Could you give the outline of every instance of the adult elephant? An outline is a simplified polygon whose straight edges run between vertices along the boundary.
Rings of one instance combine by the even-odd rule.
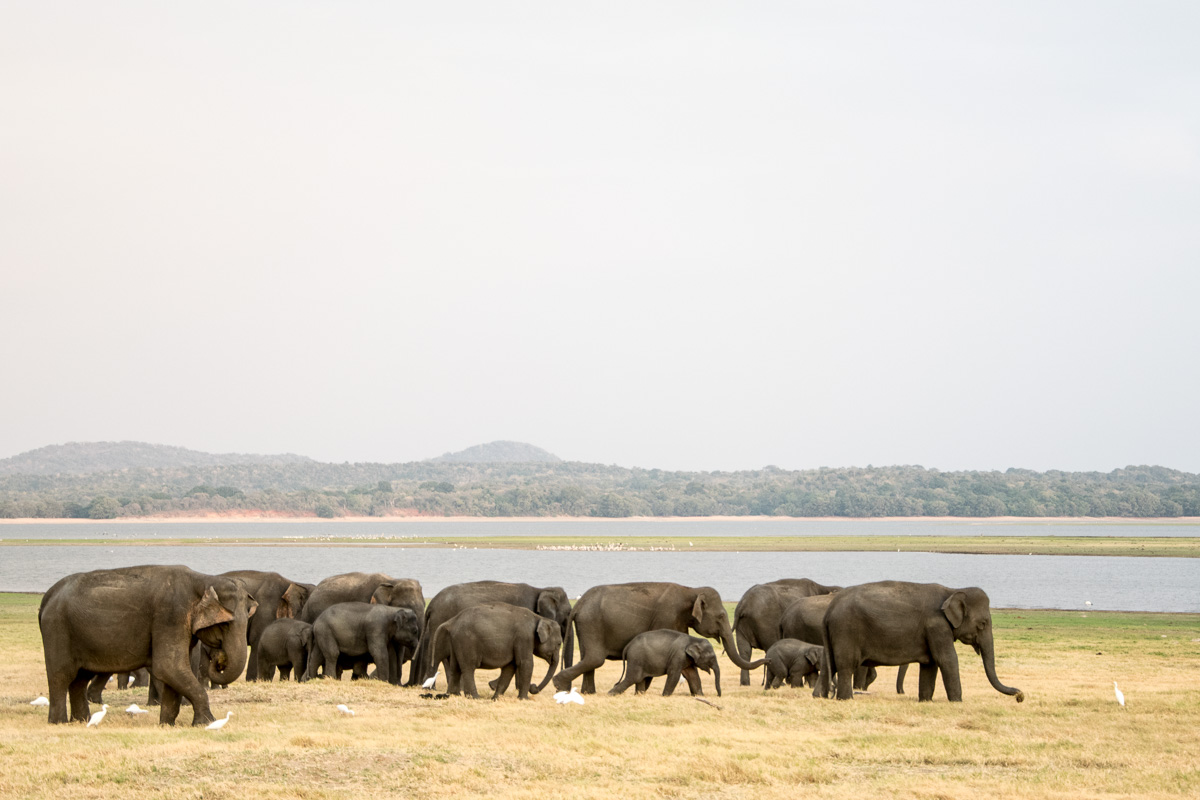
[[[863,665],[901,665],[915,662],[920,664],[919,701],[931,701],[939,669],[949,701],[961,702],[962,694],[955,640],[971,645],[981,657],[988,680],[995,690],[1023,701],[1021,690],[1003,685],[996,677],[990,603],[987,593],[976,587],[953,589],[937,584],[886,581],[859,585],[835,593],[823,618],[823,639],[825,657],[815,696],[822,696],[829,683],[836,680],[836,697],[843,700],[853,698],[853,672]]]
[[[424,624],[422,636],[407,685],[416,685],[434,674],[434,658],[432,652],[432,639],[439,626],[466,609],[474,606],[492,603],[502,603],[530,610],[540,616],[551,620],[558,625],[561,639],[567,642],[566,650],[573,649],[568,622],[572,606],[562,587],[537,587],[527,584],[485,580],[451,585],[437,593],[424,611]]]
[[[780,623],[784,610],[795,600],[806,597],[827,595],[838,590],[839,586],[826,586],[806,578],[793,579],[782,579],[767,583],[757,584],[748,589],[735,608],[733,627],[736,637],[738,654],[745,660],[750,660],[754,649],[766,650],[782,637],[780,633]],[[746,686],[750,685],[749,671],[742,669],[739,684]]]
[[[685,633],[690,629],[707,638],[720,639],[734,665],[744,669],[753,669],[762,665],[763,661],[749,662],[740,656],[735,647],[732,630],[720,594],[711,587],[694,588],[672,583],[646,582],[595,586],[588,590],[576,603],[569,620],[580,646],[580,659],[578,663],[563,670],[553,680],[557,689],[567,690],[575,678],[583,675],[583,693],[595,693],[595,671],[607,660],[619,660],[630,641],[639,634],[650,630],[667,629]],[[571,657],[570,649],[564,644],[564,663]]]
[[[798,640],[820,646],[823,642],[823,620],[834,595],[817,595],[798,599],[785,609],[780,626],[782,637]],[[878,676],[876,666],[860,666],[854,673],[853,689],[866,691]],[[896,684],[897,694],[904,694],[904,684],[908,664],[900,664],[898,670]]]
[[[472,605],[436,627],[431,645],[435,663],[444,666],[448,694],[463,693],[470,697],[478,698],[474,675],[476,669],[502,669],[491,699],[496,699],[504,693],[514,676],[517,681],[518,699],[528,699],[530,693],[537,694],[545,687],[558,667],[562,642],[559,623],[528,609],[502,602]],[[535,656],[547,662],[548,666],[545,677],[538,685],[532,685]]]
[[[222,577],[241,579],[248,592],[259,602],[259,610],[251,620],[247,634],[250,648],[245,677],[247,681],[256,681],[259,675],[258,650],[261,637],[267,626],[277,619],[294,619],[299,617],[310,593],[309,585],[295,582],[277,573],[253,570],[239,570],[222,573]]]
[[[306,677],[310,679],[316,677],[318,669],[323,663],[325,675],[340,679],[342,667],[348,663],[363,664],[368,656],[377,666],[373,677],[398,685],[400,678],[400,653],[414,650],[419,640],[419,622],[412,610],[404,607],[390,607],[383,604],[358,602],[348,602],[332,605],[321,614],[311,628],[315,645],[309,657]]]
[[[301,621],[313,623],[331,606],[345,602],[363,602],[413,610],[417,620],[419,637],[421,632],[425,611],[425,601],[420,583],[413,579],[398,579],[383,573],[352,572],[329,577],[321,581],[311,593],[300,616]],[[401,662],[412,659],[415,655],[416,641],[411,649],[406,646],[400,654]],[[410,679],[415,666],[415,661],[414,666],[410,666]]]
[[[207,693],[191,670],[190,649],[197,639],[215,651],[206,676],[215,684],[224,685],[236,680],[247,663],[247,627],[258,605],[238,580],[201,574],[183,566],[155,566],[117,568],[72,574],[55,583],[43,597],[38,616],[42,636],[49,691],[49,722],[87,721],[91,713],[86,696],[87,683],[96,674],[130,672],[146,666],[164,685],[159,722],[174,725],[183,695],[193,706],[193,726],[213,722]]]

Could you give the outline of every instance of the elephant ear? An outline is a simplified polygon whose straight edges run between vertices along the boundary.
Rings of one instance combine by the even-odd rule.
[[[390,590],[394,587],[394,583],[381,583],[374,591],[369,602],[372,604],[383,604],[380,598],[380,591],[384,589]]]
[[[202,629],[234,620],[234,615],[221,604],[214,587],[210,584],[201,597],[192,607],[190,617],[190,629],[193,634]]]
[[[818,647],[815,647],[808,650],[805,655],[809,663],[819,668],[822,658],[822,648]]]
[[[277,607],[276,618],[297,618],[300,614],[307,595],[307,590],[291,582],[281,597],[282,601]]]
[[[247,592],[247,619],[252,618],[255,614],[259,606],[257,600]]]
[[[555,618],[555,605],[554,598],[549,591],[541,591],[538,596],[535,609],[536,613],[543,617],[552,619]]]
[[[704,655],[704,649],[702,643],[693,641],[684,648],[687,655],[691,658],[694,663],[699,663]]]
[[[544,643],[550,641],[554,634],[558,633],[558,626],[550,620],[543,617],[537,622],[536,633],[538,640]]]
[[[967,602],[965,593],[961,591],[956,591],[949,596],[942,605],[941,609],[953,628],[957,629],[962,623],[965,616]]]
[[[704,602],[703,595],[697,595],[697,596],[692,608],[692,618],[698,623],[703,620]]]

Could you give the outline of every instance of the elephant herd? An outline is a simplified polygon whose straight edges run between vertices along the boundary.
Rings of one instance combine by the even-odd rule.
[[[738,602],[732,626],[720,595],[713,588],[654,582],[593,586],[572,605],[564,590],[488,580],[448,586],[426,604],[419,581],[375,573],[346,573],[313,585],[289,580],[278,573],[246,570],[207,576],[183,566],[139,566],[70,574],[45,593],[38,613],[48,679],[50,722],[85,721],[109,677],[149,673],[152,703],[158,700],[161,724],[174,724],[184,698],[192,705],[194,726],[214,721],[205,685],[224,686],[244,673],[247,680],[295,679],[341,678],[343,671],[400,685],[402,664],[409,663],[406,685],[431,687],[443,671],[448,693],[477,697],[476,669],[500,669],[500,676],[489,684],[495,699],[516,679],[520,699],[542,691],[550,681],[563,692],[581,677],[583,693],[595,693],[595,671],[610,659],[624,661],[622,677],[609,692],[646,691],[654,677],[666,676],[665,696],[685,680],[693,696],[702,694],[698,670],[709,671],[720,696],[720,667],[710,639],[720,642],[748,685],[750,671],[766,664],[765,687],[813,681],[815,696],[851,699],[854,688],[868,685],[877,666],[920,664],[919,700],[931,700],[939,670],[950,701],[962,700],[955,641],[973,645],[995,690],[1024,700],[1020,690],[1002,685],[996,677],[989,602],[984,591],[891,581],[839,588],[797,578],[756,585]],[[541,682],[533,684],[535,656],[548,664]],[[766,658],[750,661],[754,649],[766,650]]]

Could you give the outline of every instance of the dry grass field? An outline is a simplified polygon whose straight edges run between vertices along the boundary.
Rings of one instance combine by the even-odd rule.
[[[159,727],[156,714],[131,719],[121,710],[131,702],[145,703],[145,689],[105,693],[112,708],[100,728],[47,725],[46,711],[27,704],[46,689],[34,595],[0,595],[0,645],[7,667],[0,689],[0,797],[89,798],[611,797],[834,798],[1095,798],[1200,796],[1200,615],[1001,611],[995,613],[999,676],[1028,695],[1023,705],[990,690],[977,656],[962,647],[965,703],[949,704],[939,686],[936,702],[917,705],[915,670],[909,677],[909,695],[893,694],[894,670],[886,668],[870,693],[848,702],[816,701],[803,689],[764,693],[758,684],[740,688],[734,666],[725,660],[725,694],[713,708],[682,693],[661,698],[661,679],[647,696],[589,697],[585,706],[558,706],[547,694],[528,701],[421,700],[419,691],[370,682],[237,684],[212,692],[214,714],[234,713],[226,728],[215,733],[189,727],[190,709],[184,708],[179,727]],[[618,678],[619,664],[608,665],[597,683],[604,691]],[[1129,704],[1119,709],[1111,687],[1117,679]],[[340,701],[357,711],[352,719],[334,710]]]

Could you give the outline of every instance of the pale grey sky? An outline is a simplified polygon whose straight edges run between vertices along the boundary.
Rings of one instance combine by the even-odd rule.
[[[1200,5],[1181,3],[366,3],[33,2],[0,5],[0,457],[55,442],[132,439],[218,451],[297,452],[328,461],[410,461],[496,439],[529,441],[570,459],[685,470],[914,463],[946,469],[1101,469],[1148,462],[1200,472],[1200,47]]]

